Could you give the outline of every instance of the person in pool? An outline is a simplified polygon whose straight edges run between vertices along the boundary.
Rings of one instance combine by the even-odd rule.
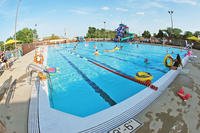
[[[119,50],[120,49],[117,44],[113,49],[115,50]]]
[[[98,50],[96,48],[96,52],[95,50],[94,54],[96,56],[100,55],[99,54]]]
[[[149,58],[145,58],[144,61],[145,64],[149,64],[148,59]]]
[[[181,66],[183,67],[180,55],[178,53],[177,56],[175,60],[173,60],[174,63],[173,64],[170,68],[170,69],[175,70],[177,70],[178,67]]]

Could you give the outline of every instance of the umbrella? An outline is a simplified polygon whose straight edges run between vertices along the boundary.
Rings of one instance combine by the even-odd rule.
[[[196,36],[192,36],[187,38],[189,40],[196,41],[200,41],[200,38],[197,38]]]
[[[5,49],[5,45],[14,44],[20,42],[20,41],[12,39],[9,40],[4,43],[4,51]]]
[[[14,44],[19,42],[21,41],[11,39],[9,40],[6,42],[5,41],[5,45],[10,44]]]

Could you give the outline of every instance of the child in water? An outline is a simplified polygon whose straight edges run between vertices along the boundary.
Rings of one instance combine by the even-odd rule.
[[[99,54],[98,50],[96,48],[96,52],[95,50],[94,54],[96,56],[100,55]]]
[[[183,67],[180,55],[178,53],[177,56],[175,60],[173,60],[174,63],[173,64],[170,68],[170,69],[175,70],[177,70],[178,67],[181,66]]]

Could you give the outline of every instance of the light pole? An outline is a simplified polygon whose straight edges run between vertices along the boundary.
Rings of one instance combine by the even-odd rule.
[[[104,40],[105,42],[106,33],[105,26],[106,22],[104,20],[104,31],[105,31],[104,36]]]
[[[33,42],[37,42],[37,33],[36,35],[37,31],[37,26],[39,25],[36,24],[34,25],[35,27],[33,31]],[[34,33],[34,31],[35,31],[35,32]]]
[[[174,11],[171,10],[167,12],[170,14],[171,22],[171,27],[173,30],[173,21],[172,16],[174,12]]]
[[[22,0],[18,0],[17,8],[16,12],[15,23],[14,35],[15,45],[15,49],[16,47],[16,34],[17,22],[18,14],[20,3]]]

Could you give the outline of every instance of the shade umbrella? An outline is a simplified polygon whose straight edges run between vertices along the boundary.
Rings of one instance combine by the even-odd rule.
[[[5,45],[10,44],[14,44],[19,42],[21,41],[11,39],[7,41],[6,40]]]
[[[200,38],[197,38],[196,36],[192,36],[187,38],[189,40],[196,41],[200,41]]]
[[[12,39],[10,39],[4,43],[4,51],[5,49],[5,45],[14,44],[20,42],[20,41]]]

